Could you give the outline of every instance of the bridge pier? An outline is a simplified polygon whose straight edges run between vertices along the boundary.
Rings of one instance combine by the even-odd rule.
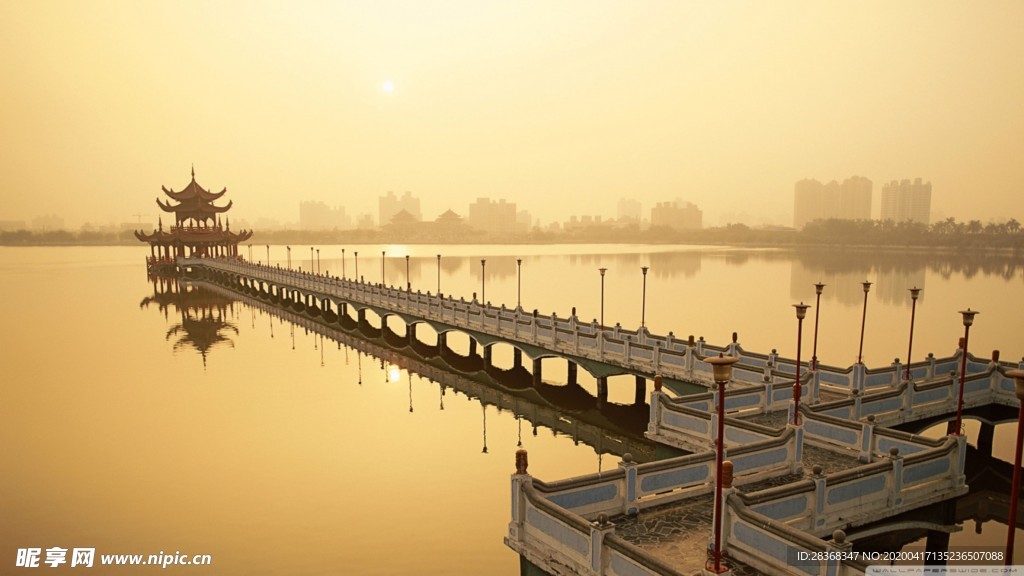
[[[519,348],[514,348],[513,353],[513,368],[522,368],[522,352]]]
[[[608,384],[606,376],[602,376],[597,378],[597,392],[598,402],[600,406],[607,402],[608,392]]]
[[[493,345],[483,346],[483,363],[485,370],[492,368],[492,355]]]
[[[388,325],[387,318],[388,320],[388,315],[382,315],[381,318],[381,329],[382,335],[387,328],[388,330]]]
[[[542,358],[537,358],[533,360],[533,365],[532,380],[534,387],[542,382]]]
[[[645,377],[637,375],[635,382],[636,382],[635,391],[634,404],[641,405],[645,403],[647,395],[647,381]]]
[[[446,332],[439,332],[437,335],[437,341],[438,353],[439,357],[444,358],[446,351]]]
[[[477,344],[476,340],[469,336],[469,349],[468,356],[471,357],[475,356],[477,353]]]
[[[357,314],[358,318],[358,324],[362,325],[366,323],[366,309],[364,308],[359,310]]]
[[[950,533],[945,531],[929,530],[926,537],[926,556],[925,565],[946,565],[946,561],[943,555],[938,553],[944,553],[949,551]],[[957,524],[954,501],[948,500],[935,505],[939,508],[940,522],[948,526],[953,526]]]
[[[981,423],[977,441],[977,448],[980,453],[987,457],[991,457],[992,453],[995,426],[993,424]]]
[[[346,302],[341,302],[339,306],[339,317],[347,315],[348,311],[348,306]]]
[[[407,324],[407,341],[410,346],[415,342],[416,338],[416,324]]]
[[[575,362],[571,361],[567,361],[567,384],[573,385],[577,384],[577,378],[578,366]]]

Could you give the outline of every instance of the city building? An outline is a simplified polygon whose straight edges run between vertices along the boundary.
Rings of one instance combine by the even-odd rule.
[[[651,227],[665,227],[675,230],[689,230],[702,228],[702,212],[695,204],[678,200],[657,203],[651,210]]]
[[[897,222],[911,221],[928,225],[930,221],[930,210],[932,186],[930,182],[923,183],[921,178],[917,178],[913,183],[908,178],[898,182],[895,180],[883,186],[881,200],[881,220],[891,220]]]
[[[640,223],[642,212],[642,206],[640,201],[632,198],[623,198],[618,201],[617,214],[617,218],[621,223],[630,222]]]
[[[516,233],[517,217],[516,204],[508,202],[503,199],[494,202],[488,198],[478,198],[475,202],[469,205],[467,223],[470,227],[487,233],[491,235],[510,235]]]
[[[54,215],[35,217],[32,221],[32,229],[35,231],[46,232],[44,231],[64,230],[64,219]]]
[[[840,183],[834,179],[825,185],[815,179],[806,179],[796,182],[794,190],[794,227],[799,229],[816,220],[838,219],[853,220],[867,220],[871,218],[872,186],[871,180],[858,176],[853,176]]]
[[[393,191],[389,191],[386,195],[379,198],[379,213],[378,226],[384,226],[390,223],[395,215],[404,210],[414,217],[416,221],[422,220],[422,216],[420,206],[420,199],[412,196],[410,192],[406,191],[401,197],[397,197]]]
[[[345,211],[344,207],[329,207],[324,202],[314,201],[306,201],[299,204],[299,228],[307,230],[343,230],[351,228],[351,221]]]

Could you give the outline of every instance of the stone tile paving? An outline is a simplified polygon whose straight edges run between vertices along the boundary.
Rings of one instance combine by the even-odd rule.
[[[713,493],[642,511],[634,516],[619,515],[610,520],[615,524],[616,534],[685,573],[697,573],[704,567],[712,531]],[[860,465],[855,455],[847,456],[832,451],[804,445],[804,458],[805,474],[810,475],[813,465],[821,465],[825,474]],[[752,492],[793,482],[806,476],[799,474],[790,474],[741,487],[743,492]],[[751,567],[732,561],[733,572],[741,576],[760,576],[760,572]]]

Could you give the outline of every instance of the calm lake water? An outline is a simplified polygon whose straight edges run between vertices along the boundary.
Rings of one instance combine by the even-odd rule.
[[[13,567],[18,548],[94,548],[100,554],[210,554],[212,567],[100,567],[96,573],[265,574],[516,574],[520,560],[501,543],[509,520],[509,479],[519,444],[530,451],[530,473],[545,480],[615,468],[631,425],[601,433],[577,414],[553,423],[536,401],[480,392],[469,378],[392,355],[383,360],[308,332],[267,312],[208,293],[200,304],[213,312],[207,323],[182,318],[182,305],[145,276],[145,247],[75,248],[0,248],[0,348],[5,369],[0,407],[0,566]],[[848,366],[856,360],[864,295],[860,282],[869,280],[864,360],[872,368],[907,356],[911,286],[925,288],[917,307],[913,357],[951,354],[963,330],[958,309],[980,309],[969,342],[976,356],[999,349],[1005,361],[1024,357],[1024,262],[1010,257],[963,258],[831,252],[800,254],[771,250],[684,247],[572,246],[346,246],[345,275],[355,276],[355,250],[361,277],[399,285],[467,297],[483,291],[489,301],[568,316],[574,306],[583,320],[601,316],[601,267],[606,267],[604,321],[636,329],[644,318],[652,332],[699,336],[723,345],[735,330],[745,349],[795,356],[797,327],[792,303],[815,301],[814,282],[827,283],[821,303],[817,356],[826,364]],[[952,535],[951,545],[1002,544],[1006,525],[993,522]],[[626,405],[633,403],[632,377],[610,379],[609,401]],[[342,273],[341,246],[317,246],[323,272]],[[996,428],[996,454],[1011,461],[1012,424]],[[292,267],[314,267],[307,246],[292,248]],[[811,355],[815,309],[804,323],[804,359]],[[286,247],[270,246],[270,262],[286,264]],[[553,384],[566,381],[556,362],[544,377]],[[593,393],[595,381],[580,369],[580,385]],[[77,573],[79,568],[42,566],[47,573]],[[499,349],[495,363],[508,366],[512,352]],[[266,247],[253,247],[253,260],[267,261]],[[449,343],[463,352],[469,341],[453,337]],[[642,266],[649,266],[644,304]],[[515,258],[523,258],[520,285]]]

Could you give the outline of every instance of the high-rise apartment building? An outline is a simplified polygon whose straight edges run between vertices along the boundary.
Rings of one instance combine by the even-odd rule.
[[[623,198],[618,201],[617,213],[617,217],[620,222],[640,222],[642,211],[641,201],[630,198]]]
[[[402,197],[397,197],[393,191],[389,191],[387,195],[379,197],[379,226],[384,226],[390,223],[393,217],[400,212],[404,210],[414,217],[416,221],[421,221],[422,217],[420,206],[420,199],[413,197],[409,191],[404,192]]]
[[[694,204],[680,200],[665,202],[659,202],[651,209],[651,227],[667,227],[675,230],[702,229],[702,211]]]
[[[324,202],[312,201],[301,202],[299,208],[299,225],[302,230],[328,230],[337,229],[342,230],[351,228],[351,222],[345,211],[344,207],[329,207]]]
[[[478,198],[475,202],[469,205],[467,224],[471,227],[492,235],[510,235],[516,232],[517,222],[517,215],[516,204],[507,202],[503,199],[494,202],[488,198]]]
[[[898,182],[894,180],[882,187],[881,219],[899,222],[909,221],[926,224],[930,224],[930,208],[932,187],[930,182],[923,183],[921,178],[917,178],[913,183],[908,178]]]
[[[814,220],[829,219],[865,220],[871,218],[872,184],[871,180],[858,176],[853,176],[840,183],[835,180],[825,184],[813,179],[805,179],[796,183],[794,190],[794,227],[800,229]]]

